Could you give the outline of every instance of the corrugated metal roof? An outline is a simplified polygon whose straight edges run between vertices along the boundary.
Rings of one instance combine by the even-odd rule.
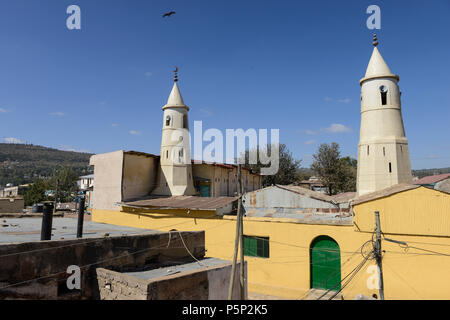
[[[279,188],[293,192],[304,195],[310,197],[314,199],[330,202],[334,202],[334,198],[323,193],[305,188],[300,186],[288,185],[275,185]]]
[[[94,178],[94,174],[90,174],[88,175],[80,176],[79,179],[93,179]]]
[[[402,183],[400,184],[394,185],[390,187],[370,193],[361,196],[354,199],[351,204],[354,205],[362,203],[380,198],[385,197],[401,192],[413,189],[418,188],[421,186],[419,185],[415,185],[406,183]]]
[[[196,164],[201,165],[201,164],[217,166],[229,169],[237,168],[237,165],[235,164],[228,164],[215,162],[211,162],[195,160],[194,159],[190,161],[195,165]],[[252,169],[243,165],[241,168],[244,170],[250,171],[250,173],[257,175],[261,175]]]
[[[146,208],[167,208],[180,209],[203,210],[214,210],[222,208],[237,200],[239,197],[209,197],[187,196],[175,196],[171,197],[150,197],[142,199],[138,199],[133,201],[126,201],[119,204],[123,206],[128,206]]]
[[[143,152],[135,151],[131,150],[129,151],[124,151],[124,154],[136,155],[141,156],[157,158],[161,157],[157,155],[156,155]]]
[[[356,197],[357,193],[355,192],[344,192],[346,193],[342,193],[334,195],[331,197],[333,198],[335,202],[340,203],[348,202]]]
[[[441,174],[429,176],[424,177],[415,181],[413,181],[413,184],[418,185],[426,185],[435,183],[445,179],[450,178],[450,173],[444,173],[446,174]]]
[[[250,212],[246,212],[246,216],[252,218],[287,219],[292,220],[289,222],[304,224],[314,224],[337,225],[353,225],[353,216],[347,212],[348,213],[341,212],[332,214],[328,213],[279,213],[281,212],[273,213],[267,213],[263,211],[252,211]]]

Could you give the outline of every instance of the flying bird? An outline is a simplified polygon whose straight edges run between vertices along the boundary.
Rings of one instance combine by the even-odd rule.
[[[166,13],[161,17],[165,18],[163,17],[169,17],[177,12],[173,11],[169,11],[171,12]]]

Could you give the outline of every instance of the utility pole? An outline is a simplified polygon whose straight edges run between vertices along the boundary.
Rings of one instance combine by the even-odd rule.
[[[237,181],[238,179],[238,205],[236,221],[236,226],[235,243],[233,259],[232,267],[229,286],[228,296],[228,300],[232,300],[233,287],[235,278],[235,274],[237,259],[239,248],[239,244],[242,238],[241,233],[242,232],[241,225],[241,217],[242,213],[241,204],[241,164],[238,164]],[[243,257],[243,251],[242,249],[243,245],[241,245],[241,261]],[[242,282],[241,284],[241,291],[242,289]],[[242,298],[242,292],[241,295]],[[242,270],[242,265],[241,268]]]
[[[375,211],[376,236],[375,249],[374,247],[375,253],[375,258],[378,266],[379,272],[379,288],[380,300],[384,300],[384,285],[383,281],[382,262],[381,241],[381,229],[379,212]]]

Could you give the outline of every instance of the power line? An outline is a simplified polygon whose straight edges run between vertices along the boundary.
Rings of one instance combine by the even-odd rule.
[[[359,264],[350,272],[339,282],[320,296],[317,300],[319,300],[340,285],[341,285],[344,280],[350,276],[355,272],[357,272],[360,270],[367,260],[367,258],[364,258],[362,262]],[[341,286],[341,288],[336,294],[342,291],[343,288]]]
[[[367,261],[366,257],[360,265],[358,265],[358,269],[350,276],[346,283],[342,286],[340,290],[338,290],[335,294],[331,296],[328,300],[331,300],[343,290],[352,280],[356,275],[360,271]]]

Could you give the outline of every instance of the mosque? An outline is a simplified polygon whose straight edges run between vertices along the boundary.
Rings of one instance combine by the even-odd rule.
[[[360,294],[370,297],[379,294],[377,263],[366,254],[372,249],[375,225],[374,211],[379,212],[382,235],[384,294],[385,299],[450,299],[448,288],[450,281],[450,194],[418,185],[412,184],[409,150],[402,117],[401,94],[398,84],[400,77],[392,72],[378,50],[378,40],[374,37],[372,54],[364,77],[360,80],[361,92],[361,123],[358,150],[357,191],[332,197],[300,187],[275,185],[261,189],[261,177],[250,170],[244,170],[244,254],[248,269],[246,280],[250,296],[296,299],[318,299],[324,297],[351,299]],[[171,230],[175,227],[181,230],[204,231],[207,255],[232,260],[236,223],[236,166],[225,164],[192,164],[183,160],[191,150],[172,137],[175,128],[188,130],[188,108],[183,102],[175,76],[175,82],[167,103],[164,107],[161,152],[159,156],[133,151],[119,151],[91,156],[95,179],[93,198],[92,221],[165,231]]]

